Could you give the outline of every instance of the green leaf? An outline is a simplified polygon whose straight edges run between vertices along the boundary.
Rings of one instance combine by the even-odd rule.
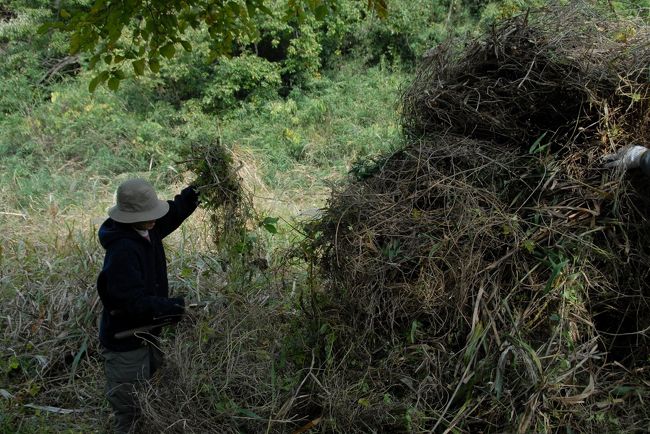
[[[277,224],[278,220],[279,222],[279,218],[271,217],[266,217],[260,224],[260,226],[263,226],[265,230],[272,234],[276,234],[278,233]]]
[[[81,45],[81,38],[79,33],[73,33],[70,39],[69,52],[72,55],[77,54],[79,50]]]
[[[95,66],[100,59],[101,58],[99,54],[96,54],[90,58],[88,66],[89,69],[94,69]]]
[[[190,52],[192,51],[192,46],[189,42],[185,41],[180,41],[180,43],[184,49],[185,51]]]
[[[119,89],[120,79],[116,77],[113,77],[108,80],[108,88],[113,91],[117,91]]]
[[[97,0],[90,10],[90,14],[97,14],[103,7],[106,2],[106,0]]]
[[[541,145],[541,141],[543,140],[547,133],[548,132],[544,132],[541,136],[537,138],[530,148],[529,151],[530,154],[537,153],[544,151],[545,149],[548,145]]]
[[[414,320],[411,325],[411,328],[409,336],[409,342],[410,344],[414,344],[416,340],[416,334],[418,325],[419,327],[419,322],[416,320]]]
[[[233,15],[240,15],[242,11],[242,9],[240,5],[234,2],[232,2],[226,5],[226,7],[230,9],[231,12],[232,10]]]
[[[246,4],[247,12],[249,17],[255,15],[255,9],[256,5],[252,2],[248,0],[244,3]],[[291,1],[293,0],[289,0],[289,3],[293,2]]]
[[[82,356],[87,351],[88,347],[88,337],[86,336],[74,358],[72,363],[70,375],[70,381],[72,382],[74,378],[77,369]]]
[[[326,5],[321,4],[315,9],[314,14],[316,19],[318,20],[322,20],[327,16],[329,11]]]
[[[52,27],[53,29],[53,23],[48,23],[45,23],[39,26],[37,30],[37,33],[42,35],[43,34],[47,33]]]
[[[89,84],[89,92],[93,93],[96,90],[97,86],[107,80],[109,75],[108,71],[103,71],[92,79]]]
[[[11,356],[13,357],[10,360],[10,362],[8,368],[9,371],[18,369],[20,366],[19,360],[15,357]]]
[[[160,69],[160,64],[157,58],[153,58],[149,60],[149,67],[153,73],[158,73]]]
[[[238,408],[238,412],[245,416],[255,419],[261,419],[261,417],[252,411],[244,408]]]
[[[621,385],[613,389],[613,394],[619,396],[623,396],[629,393],[637,390],[637,388],[636,387]]]
[[[132,64],[134,71],[136,75],[140,76],[144,74],[145,63],[145,59],[139,59],[134,61],[133,60]]]
[[[173,58],[173,57],[175,53],[175,49],[174,44],[170,43],[165,45],[160,48],[160,53],[165,57],[169,59]]]
[[[535,249],[536,246],[534,241],[530,240],[525,240],[522,244],[523,248],[524,247],[528,253],[532,253]]]
[[[273,13],[271,9],[266,6],[262,3],[261,3],[256,7],[265,14],[271,16],[273,15]]]
[[[388,6],[386,0],[368,0],[368,7],[369,9],[373,9],[377,14],[379,18],[384,19],[388,17]]]

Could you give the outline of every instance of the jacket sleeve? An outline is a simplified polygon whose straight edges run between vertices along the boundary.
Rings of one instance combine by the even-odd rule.
[[[127,249],[122,249],[113,255],[102,272],[99,279],[103,284],[104,288],[98,287],[105,306],[111,309],[122,310],[127,316],[153,319],[162,318],[172,318],[183,314],[184,298],[171,298],[148,295],[144,291],[145,285],[144,278],[137,255]]]
[[[650,152],[646,151],[641,157],[640,162],[640,167],[643,172],[646,176],[650,176]]]
[[[179,194],[175,196],[174,200],[168,202],[170,206],[167,214],[156,221],[156,227],[160,235],[162,239],[178,228],[182,222],[192,214],[197,207],[199,202],[199,196],[198,192],[194,187],[190,186],[182,190]]]

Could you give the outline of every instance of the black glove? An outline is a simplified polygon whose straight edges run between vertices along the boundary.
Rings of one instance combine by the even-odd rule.
[[[199,192],[196,186],[192,185],[190,185],[181,191],[181,196],[189,203],[197,207],[200,202],[199,197]]]

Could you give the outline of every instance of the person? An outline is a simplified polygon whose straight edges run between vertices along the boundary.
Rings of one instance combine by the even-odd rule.
[[[106,380],[106,395],[114,413],[115,431],[121,434],[133,430],[138,418],[138,409],[135,394],[137,385],[151,378],[162,363],[163,357],[158,345],[158,339],[162,325],[179,320],[184,312],[184,298],[169,296],[166,260],[162,239],[178,228],[198,207],[198,193],[194,187],[186,187],[171,201],[159,200],[152,185],[144,179],[130,179],[119,185],[116,195],[116,205],[108,210],[109,217],[101,226],[98,233],[100,243],[106,251],[103,266],[97,280],[97,288],[103,307],[99,330]]]
[[[618,168],[626,171],[630,169],[640,168],[644,174],[650,176],[650,154],[647,147],[636,145],[632,146],[626,147],[613,154],[609,154],[604,157],[605,165],[606,168]]]

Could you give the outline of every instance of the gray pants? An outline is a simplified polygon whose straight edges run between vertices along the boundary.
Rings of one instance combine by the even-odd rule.
[[[155,345],[147,344],[135,350],[124,352],[114,352],[104,348],[102,354],[104,358],[104,365],[106,380],[106,395],[115,415],[115,432],[119,434],[133,432],[140,412],[136,401],[135,390],[143,382],[149,380],[162,364],[163,356],[161,352]]]

